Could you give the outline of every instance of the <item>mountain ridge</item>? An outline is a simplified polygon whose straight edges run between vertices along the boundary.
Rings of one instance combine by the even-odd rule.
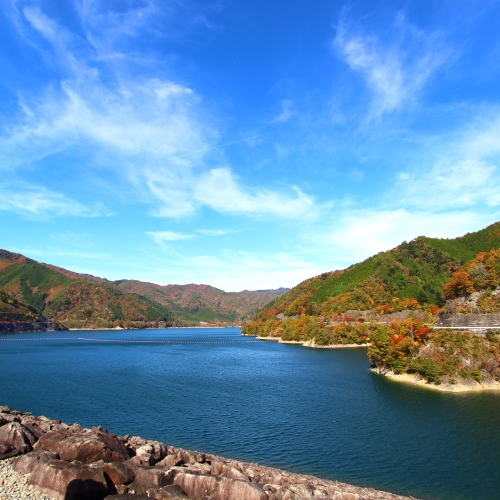
[[[52,321],[71,328],[137,327],[194,325],[203,322],[240,322],[242,318],[247,318],[283,290],[258,292],[257,291],[225,292],[209,285],[161,285],[126,279],[113,281],[88,274],[82,274],[53,265],[36,261],[21,254],[0,249],[0,289],[25,307],[30,307],[40,315],[44,314]]]

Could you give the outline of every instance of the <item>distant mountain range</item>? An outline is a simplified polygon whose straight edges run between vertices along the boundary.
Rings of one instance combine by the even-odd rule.
[[[98,277],[78,273],[35,261],[22,255],[0,249],[0,322],[47,320],[54,321],[64,327],[72,328],[139,327],[183,325],[192,325],[201,322],[238,322],[249,317],[270,300],[287,291],[287,289],[228,293],[207,285],[170,285],[164,286],[132,280],[109,281]]]

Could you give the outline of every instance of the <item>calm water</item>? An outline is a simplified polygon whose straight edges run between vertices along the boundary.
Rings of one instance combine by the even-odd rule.
[[[134,434],[184,447],[418,497],[442,499],[491,499],[500,497],[500,393],[449,395],[399,384],[370,373],[365,349],[339,350],[311,349],[242,337],[238,329],[170,329],[112,332],[65,332],[0,336],[0,404],[86,426],[101,425],[118,434]]]

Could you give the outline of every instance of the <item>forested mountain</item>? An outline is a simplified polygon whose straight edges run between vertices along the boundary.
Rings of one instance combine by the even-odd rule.
[[[111,284],[99,279],[93,279],[75,274],[71,278],[67,274],[18,254],[0,250],[0,290],[28,306],[37,313],[66,327],[98,328],[103,327],[122,326],[129,327],[150,326],[159,322],[165,325],[170,325],[177,320],[172,312],[167,308],[139,295],[121,291]]]
[[[30,307],[4,292],[0,291],[0,321],[36,322],[41,318],[34,308]]]
[[[440,239],[419,237],[343,270],[325,273],[305,281],[262,309],[252,322],[246,323],[242,329],[243,334],[278,337],[286,341],[296,341],[316,346],[337,345],[369,345],[368,356],[376,370],[382,373],[397,374],[408,373],[435,384],[447,383],[451,387],[460,382],[467,389],[474,389],[477,382],[493,385],[500,380],[500,337],[497,330],[488,330],[485,337],[479,337],[470,332],[447,330],[432,330],[423,322],[435,321],[444,304],[446,312],[461,313],[492,313],[500,311],[500,223],[496,223],[482,230],[456,239]],[[400,319],[394,318],[399,310]]]
[[[22,255],[0,249],[0,289],[18,304],[24,304],[34,314],[41,315],[64,326],[76,328],[131,327],[199,324],[199,321],[232,322],[249,317],[270,300],[287,290],[249,291],[228,293],[207,285],[171,285],[163,286],[131,280],[110,281],[98,277],[78,273],[35,261]],[[5,306],[5,315],[10,309],[14,321],[14,308]]]
[[[482,230],[454,239],[438,239],[421,236],[409,242],[404,242],[392,250],[382,252],[344,270],[327,272],[303,282],[269,304],[258,313],[256,318],[264,318],[270,310],[289,316],[304,314],[316,316],[330,316],[342,314],[350,310],[372,310],[378,313],[389,313],[409,309],[424,309],[433,306],[443,306],[447,298],[443,293],[443,287],[455,271],[468,260],[475,258],[479,252],[488,252],[500,246],[500,223],[496,223]]]
[[[119,289],[128,292],[135,292],[169,308],[184,318],[197,321],[211,321],[216,320],[233,322],[238,319],[246,319],[250,317],[271,300],[285,293],[288,289],[254,291],[228,292],[206,285],[191,284],[187,285],[168,285],[164,286],[133,280],[122,280],[114,282]]]

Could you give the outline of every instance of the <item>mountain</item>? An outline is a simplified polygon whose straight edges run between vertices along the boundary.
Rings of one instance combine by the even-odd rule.
[[[42,315],[69,328],[100,328],[117,326],[130,327],[200,324],[198,322],[238,322],[249,317],[271,300],[289,289],[250,291],[229,293],[207,285],[170,285],[164,286],[132,280],[109,281],[92,275],[78,273],[48,264],[41,263],[16,253],[0,250],[0,290],[18,303],[22,303],[36,314]]]
[[[0,321],[13,321],[34,323],[40,320],[40,316],[34,308],[30,307],[25,304],[20,302],[15,298],[5,293],[0,291]]]
[[[176,319],[171,310],[140,295],[119,290],[112,284],[101,279],[61,270],[52,266],[39,263],[22,255],[0,250],[0,290],[28,306],[38,314],[42,314],[47,318],[69,328],[99,328],[117,326],[138,327],[155,325],[159,323],[166,326],[174,324]]]
[[[366,345],[368,357],[374,370],[379,373],[392,376],[402,375],[417,383],[437,385],[443,390],[452,391],[500,388],[500,367],[499,362],[500,336],[497,329],[500,304],[500,223],[496,223],[484,229],[455,239],[443,239],[419,237],[343,270],[330,272],[308,279],[264,307],[253,320],[242,327],[242,334],[279,338],[312,346],[345,345]],[[458,316],[462,313],[480,313],[472,316],[481,319],[486,331],[483,337],[464,330],[437,329],[431,330],[423,321],[435,320],[441,311],[441,321],[444,315]]]
[[[114,282],[118,289],[128,292],[134,292],[142,295],[158,303],[170,308],[184,319],[196,321],[212,321],[216,320],[232,322],[238,319],[246,319],[250,317],[270,301],[288,291],[287,289],[233,292],[226,292],[208,285],[191,284],[187,285],[170,285],[162,286],[150,283],[133,280],[120,280]]]
[[[482,230],[452,239],[429,238],[421,236],[409,242],[404,242],[390,251],[382,252],[344,270],[327,272],[304,281],[267,305],[254,318],[261,321],[281,315],[289,317],[299,315],[334,317],[352,311],[373,311],[379,314],[387,314],[408,309],[419,310],[428,310],[445,304],[446,298],[443,294],[443,287],[455,271],[468,260],[474,259],[479,252],[488,252],[500,246],[500,221]]]

